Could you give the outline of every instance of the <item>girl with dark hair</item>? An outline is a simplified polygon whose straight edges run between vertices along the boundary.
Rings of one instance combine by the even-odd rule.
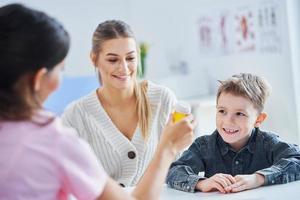
[[[157,199],[168,169],[175,154],[191,143],[193,130],[195,125],[191,115],[178,123],[168,123],[154,157],[143,177],[131,196],[122,190],[105,172],[87,143],[77,137],[74,130],[64,127],[59,119],[42,109],[42,104],[47,98],[59,85],[60,73],[64,65],[64,60],[69,48],[70,39],[64,28],[54,19],[42,12],[28,8],[19,4],[11,4],[0,8],[0,167],[0,199],[10,200],[37,199],[49,200],[58,199],[68,199],[70,193],[78,199],[121,199]]]
[[[20,5],[12,5],[1,8],[0,23],[0,77],[0,119],[15,119],[20,120],[28,118],[32,116],[33,112],[42,106],[41,103],[47,96],[48,92],[57,88],[59,80],[57,76],[63,67],[63,60],[68,53],[70,41],[68,33],[54,19],[47,16],[44,13],[27,9]],[[47,92],[41,93],[42,88],[47,89]],[[51,83],[48,88],[46,82]],[[41,79],[42,83],[37,82]]]

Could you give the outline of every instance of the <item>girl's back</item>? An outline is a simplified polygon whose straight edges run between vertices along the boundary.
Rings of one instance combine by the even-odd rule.
[[[78,199],[91,199],[95,197],[94,194],[99,192],[102,187],[98,187],[105,184],[106,176],[101,167],[97,163],[87,144],[76,137],[72,129],[69,129],[62,126],[60,120],[55,118],[42,110],[31,120],[15,122],[10,121],[4,122],[0,122],[0,181],[0,197],[4,199],[67,199],[68,193],[78,193]],[[90,169],[90,166],[99,166],[96,168]],[[86,172],[81,170],[86,168]]]

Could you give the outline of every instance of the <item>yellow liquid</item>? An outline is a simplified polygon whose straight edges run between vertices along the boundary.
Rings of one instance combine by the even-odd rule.
[[[182,119],[182,118],[186,118],[185,117],[189,115],[187,114],[186,114],[175,111],[173,114],[173,122],[176,122]]]

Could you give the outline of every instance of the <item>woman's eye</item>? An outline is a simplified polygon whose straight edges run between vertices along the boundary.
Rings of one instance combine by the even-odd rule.
[[[135,60],[135,57],[128,57],[127,59],[128,61],[132,61]]]
[[[117,59],[109,59],[108,62],[113,63],[117,62]]]

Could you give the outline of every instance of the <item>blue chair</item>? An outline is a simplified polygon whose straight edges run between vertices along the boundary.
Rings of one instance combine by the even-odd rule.
[[[92,91],[99,87],[99,83],[96,77],[94,76],[82,76],[72,77],[64,76],[61,84],[57,91],[56,91],[48,98],[44,104],[44,108],[55,113],[59,115],[63,112],[66,106],[73,101],[80,98],[81,97],[86,95]]]

